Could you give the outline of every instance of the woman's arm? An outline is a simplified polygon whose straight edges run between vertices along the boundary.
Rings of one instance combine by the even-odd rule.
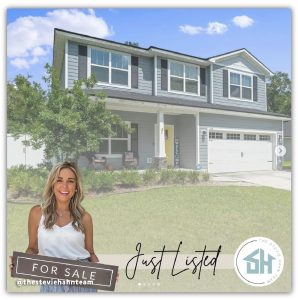
[[[82,219],[85,230],[85,246],[86,250],[90,253],[90,259],[89,257],[90,262],[99,262],[99,260],[94,251],[93,244],[93,224],[91,215],[87,212],[86,211]]]
[[[26,253],[31,254],[38,254],[38,238],[37,236],[38,228],[41,216],[41,207],[38,205],[31,208],[28,219],[28,230],[29,242],[28,246],[26,250]]]

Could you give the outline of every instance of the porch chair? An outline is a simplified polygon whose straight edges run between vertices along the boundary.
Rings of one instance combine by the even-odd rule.
[[[138,164],[138,156],[135,152],[131,151],[128,151],[123,153],[122,161],[124,169],[125,168],[129,168],[129,167],[133,168],[137,168]]]

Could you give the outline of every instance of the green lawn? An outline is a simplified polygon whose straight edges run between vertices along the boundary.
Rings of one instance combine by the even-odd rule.
[[[292,161],[284,161],[282,166],[284,170],[285,169],[290,170],[292,169]]]
[[[155,250],[161,249],[164,244],[169,248],[176,249],[179,241],[183,241],[183,253],[190,253],[207,245],[209,249],[222,245],[222,252],[226,254],[233,254],[238,247],[245,239],[255,236],[263,236],[271,239],[278,243],[282,250],[286,259],[284,272],[277,282],[267,288],[271,291],[288,291],[290,286],[291,228],[291,193],[287,191],[264,187],[198,186],[194,187],[167,187],[138,192],[129,193],[85,199],[83,205],[93,215],[95,249],[97,253],[112,254],[129,254],[134,253],[136,244],[141,241],[146,253],[151,253]],[[31,205],[9,203],[7,207],[7,241],[8,255],[14,250],[25,251],[27,244],[27,218]],[[189,285],[188,291],[202,291],[207,289],[223,291],[239,290],[239,284],[243,290],[257,291],[242,283],[232,271],[227,271],[228,276],[218,277],[202,285],[204,281],[185,284],[175,284],[175,290],[185,291],[185,287]],[[118,291],[140,291],[134,281],[126,280],[125,275],[120,273],[122,280],[118,285]],[[170,291],[174,281],[169,277],[158,289],[151,287],[151,291],[166,290]],[[22,289],[14,287],[14,281],[9,278],[8,283],[9,291],[33,291],[37,288],[26,288]],[[145,277],[149,275],[144,272],[140,272]]]

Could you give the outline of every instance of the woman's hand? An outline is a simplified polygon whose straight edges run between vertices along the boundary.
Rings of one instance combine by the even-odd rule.
[[[13,260],[12,261],[13,257],[11,256],[9,256],[10,262],[9,266],[11,273],[14,267]]]

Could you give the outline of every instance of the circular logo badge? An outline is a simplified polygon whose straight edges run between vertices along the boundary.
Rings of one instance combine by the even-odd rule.
[[[282,251],[276,243],[270,239],[262,237],[254,237],[245,241],[240,245],[235,254],[234,259],[234,267],[237,274],[241,280],[250,285],[255,286],[260,286],[260,287],[272,284],[281,274],[283,269],[284,263],[284,259]]]
[[[278,145],[275,149],[275,154],[279,157],[283,157],[286,153],[286,148],[282,145]]]

